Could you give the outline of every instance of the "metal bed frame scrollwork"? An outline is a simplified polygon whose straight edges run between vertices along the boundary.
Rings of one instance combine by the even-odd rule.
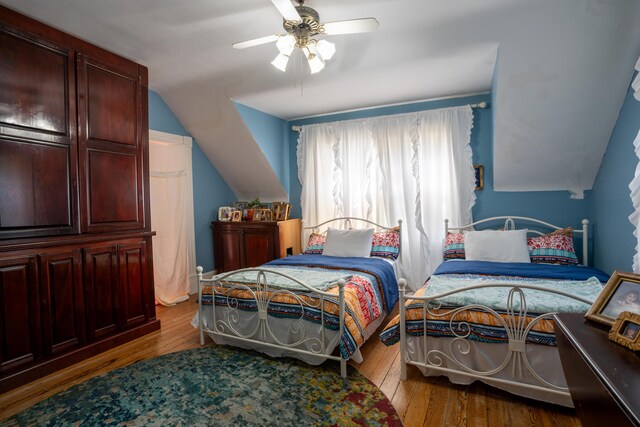
[[[285,349],[291,352],[339,361],[341,376],[346,379],[346,359],[341,355],[333,355],[333,347],[329,347],[328,339],[325,332],[325,313],[324,309],[326,298],[336,298],[335,294],[318,290],[291,275],[269,268],[259,267],[237,270],[207,279],[203,277],[203,267],[197,266],[198,286],[198,319],[200,334],[200,342],[203,346],[205,333],[238,341],[278,349]],[[268,309],[276,296],[286,296],[299,306],[300,316],[293,319],[288,327],[290,342],[285,342],[278,338],[269,320]],[[239,325],[241,316],[238,299],[232,295],[236,291],[246,291],[255,302],[258,314],[256,323],[247,331],[240,331]],[[365,219],[350,217],[342,217],[333,219],[311,227],[303,227],[314,232],[319,232],[321,227],[337,221],[344,221],[344,228],[351,229],[352,219],[374,225],[378,230],[390,230],[394,227],[385,227]],[[338,343],[344,332],[345,326],[345,298],[344,294],[345,280],[341,279],[335,283],[339,287],[338,294],[339,316]],[[311,336],[306,327],[305,308],[320,311],[320,336]],[[271,286],[268,282],[266,273],[273,274],[286,278],[303,288],[299,292]],[[204,316],[206,306],[203,302],[203,288],[209,284],[211,288],[212,302],[210,306],[213,321],[211,326],[205,325]],[[256,272],[256,283],[251,285],[234,282],[233,276],[247,272]],[[224,306],[216,308],[216,295],[224,299]],[[401,219],[397,227],[401,227]]]
[[[526,292],[535,290],[559,295],[591,305],[592,301],[564,292],[531,285],[497,282],[466,286],[458,289],[429,296],[420,296],[406,295],[406,281],[401,278],[399,282],[401,363],[401,376],[403,380],[407,378],[407,365],[413,365],[443,375],[451,374],[472,380],[479,380],[498,387],[507,385],[512,390],[517,390],[527,396],[527,389],[553,396],[559,403],[569,405],[571,401],[567,385],[555,384],[544,378],[530,361],[527,355],[527,347],[539,345],[526,342],[527,336],[535,325],[544,319],[551,319],[555,312],[531,315],[529,321],[526,300]],[[484,312],[494,316],[507,333],[508,345],[504,359],[495,361],[491,369],[480,369],[475,367],[470,353],[475,349],[468,339],[471,334],[471,327],[469,323],[460,319],[456,321],[456,316],[468,310]],[[470,290],[494,287],[509,288],[506,304],[506,315],[502,316],[492,309],[480,303],[452,308],[443,312],[433,312],[441,307],[440,298]],[[417,301],[422,307],[422,327],[425,335],[411,339],[417,339],[413,353],[408,349],[406,326],[406,308],[405,304],[407,300]],[[504,229],[510,230],[515,228],[514,220],[528,221],[556,230],[563,228],[531,218],[502,216],[489,218],[461,227],[450,227],[445,219],[445,231],[468,229],[476,225],[497,220],[505,220]],[[433,318],[451,316],[447,332],[453,336],[448,338],[427,336],[427,315]],[[582,221],[582,230],[575,231],[583,234],[583,264],[587,266],[588,254],[588,219]],[[434,339],[443,340],[441,345],[434,346]],[[541,235],[545,233],[534,230],[529,231]],[[526,372],[529,376],[527,382],[523,382]]]

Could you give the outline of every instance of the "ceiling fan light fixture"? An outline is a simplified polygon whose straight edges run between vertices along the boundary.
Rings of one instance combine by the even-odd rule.
[[[294,49],[296,44],[295,38],[291,35],[287,35],[279,38],[276,45],[280,53],[285,55],[290,56]]]
[[[318,54],[312,46],[310,46],[304,49],[307,60],[310,68],[311,74],[314,74],[320,71],[325,67],[325,63],[320,54]]]
[[[289,56],[282,53],[280,53],[271,63],[273,66],[282,71],[285,72],[287,64],[288,64]]]
[[[316,43],[316,48],[321,57],[326,61],[331,59],[335,53],[336,49],[335,48],[335,44],[325,40],[321,40]]]

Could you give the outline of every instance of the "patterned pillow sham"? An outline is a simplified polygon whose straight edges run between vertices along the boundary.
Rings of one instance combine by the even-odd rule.
[[[376,232],[373,235],[371,252],[370,256],[374,257],[382,257],[395,260],[398,258],[400,250],[400,232],[398,227],[386,231]],[[312,233],[309,238],[307,246],[305,249],[304,254],[322,254],[324,250],[324,246],[326,239],[325,235],[317,233]]]
[[[322,254],[324,249],[324,245],[326,240],[326,236],[322,234],[312,233],[309,238],[307,247],[306,247],[303,254]]]
[[[574,264],[578,264],[578,260],[574,249],[572,233],[572,228],[568,227],[545,235],[528,238],[528,243],[531,260],[532,263]]]
[[[445,239],[443,258],[444,260],[459,259],[465,259],[464,242],[464,233],[448,233]]]
[[[397,227],[390,230],[375,232],[372,239],[372,247],[370,256],[375,257],[382,257],[394,260],[398,258],[400,251],[400,231]]]

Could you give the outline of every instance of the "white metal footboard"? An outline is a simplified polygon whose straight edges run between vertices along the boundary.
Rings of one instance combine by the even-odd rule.
[[[327,297],[336,298],[335,294],[319,291],[290,275],[266,268],[250,268],[233,271],[218,277],[209,279],[203,278],[201,266],[196,267],[198,278],[198,288],[200,343],[204,345],[204,332],[227,338],[308,355],[317,356],[339,361],[342,378],[346,377],[346,359],[332,354],[334,348],[328,348],[325,332],[325,317],[324,304]],[[291,342],[284,342],[278,339],[269,321],[268,310],[275,296],[287,296],[294,304],[298,304],[300,311],[300,317],[292,320],[288,330]],[[248,332],[240,332],[239,322],[241,318],[238,299],[233,296],[234,291],[247,291],[255,301],[258,314],[255,324]],[[304,288],[304,295],[309,297],[307,301],[291,290],[270,286],[265,273],[275,274],[286,278]],[[307,329],[309,322],[304,320],[305,309],[314,309],[320,311],[320,336],[311,336]],[[344,291],[345,281],[341,279],[336,283],[339,287],[338,301],[339,305],[339,341],[344,333],[345,323],[345,300]],[[212,300],[210,308],[213,321],[211,327],[205,325],[204,316],[206,308],[202,301],[203,289],[207,284],[211,284]],[[250,285],[233,282],[233,275],[246,272],[256,272],[257,276],[256,283]],[[225,297],[225,307],[219,307],[216,313],[215,295]]]
[[[407,376],[407,363],[445,374],[453,374],[475,380],[480,380],[497,386],[506,385],[518,389],[533,390],[571,398],[566,387],[554,384],[543,377],[528,359],[526,347],[540,345],[526,342],[527,336],[536,323],[544,319],[550,319],[555,313],[546,313],[527,319],[527,309],[524,289],[528,289],[560,295],[589,305],[593,302],[565,292],[529,285],[515,285],[511,283],[496,283],[468,286],[435,295],[418,297],[405,295],[406,280],[400,279],[399,284],[401,363],[401,373],[403,381]],[[456,320],[456,316],[467,310],[480,311],[493,315],[507,332],[508,346],[504,360],[497,360],[491,369],[483,370],[470,366],[462,359],[471,354],[474,348],[468,339],[471,334],[471,326],[461,319]],[[507,309],[505,319],[491,308],[480,304],[476,304],[453,308],[442,313],[436,313],[432,310],[441,308],[438,298],[470,290],[491,287],[509,288],[506,304]],[[422,324],[424,335],[420,340],[422,357],[412,354],[407,346],[406,317],[406,309],[405,304],[407,300],[422,301]],[[453,335],[444,350],[433,348],[434,340],[440,338],[427,336],[427,315],[433,318],[451,316],[447,332]],[[525,372],[529,374],[527,382],[523,382]]]

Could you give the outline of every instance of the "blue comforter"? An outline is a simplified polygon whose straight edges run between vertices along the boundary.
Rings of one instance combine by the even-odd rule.
[[[598,269],[579,265],[573,266],[549,264],[529,263],[511,263],[480,261],[472,261],[468,260],[460,261],[451,260],[441,264],[432,275],[451,274],[475,274],[501,276],[509,276],[547,279],[570,280],[586,280],[592,277],[596,277],[600,282],[605,283],[609,280],[609,275]]]
[[[306,266],[345,269],[360,271],[370,274],[376,277],[382,286],[386,311],[390,313],[398,300],[398,287],[393,267],[390,263],[385,260],[378,258],[344,257],[335,257],[322,255],[302,254],[271,261],[264,265]]]

